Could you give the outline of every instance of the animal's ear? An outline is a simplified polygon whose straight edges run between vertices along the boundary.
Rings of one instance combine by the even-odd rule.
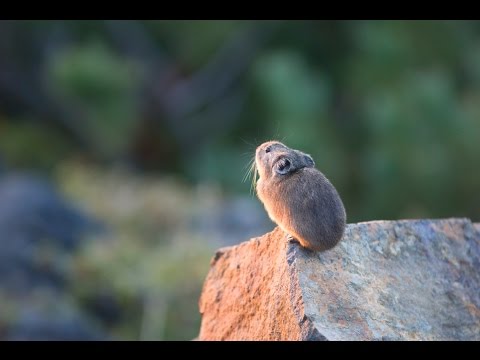
[[[307,168],[308,167],[313,167],[311,168],[315,167],[315,163],[313,159],[310,155],[306,154],[304,154],[304,160]]]
[[[275,163],[274,170],[277,174],[282,175],[284,175],[294,171],[295,169],[290,159],[286,158],[281,159]]]

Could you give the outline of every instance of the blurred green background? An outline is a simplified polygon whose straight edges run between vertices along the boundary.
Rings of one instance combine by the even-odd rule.
[[[83,315],[115,339],[193,339],[199,330],[198,297],[215,248],[243,240],[273,228],[260,210],[260,224],[245,220],[243,229],[233,217],[221,218],[233,206],[241,214],[260,207],[250,192],[250,182],[241,182],[256,146],[265,140],[278,139],[313,156],[319,169],[335,184],[345,203],[349,223],[379,219],[465,217],[480,221],[480,22],[474,21],[0,21],[0,163],[4,173],[26,169],[47,176],[68,200],[114,229],[107,234],[92,236],[69,258],[67,269],[69,284],[62,294]],[[0,292],[3,303],[12,303],[0,315],[0,336],[15,319],[16,308],[11,296]],[[107,319],[91,306],[100,295],[107,297],[118,314]],[[224,238],[233,232],[238,235],[232,241]]]

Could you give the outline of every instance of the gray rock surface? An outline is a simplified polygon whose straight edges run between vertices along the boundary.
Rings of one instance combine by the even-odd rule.
[[[296,243],[287,241],[284,233],[278,228],[263,236],[238,245],[218,250],[213,259],[199,303],[202,319],[199,340],[480,340],[480,224],[474,224],[468,219],[376,221],[348,225],[344,238],[336,248],[323,253],[316,253],[303,249]]]

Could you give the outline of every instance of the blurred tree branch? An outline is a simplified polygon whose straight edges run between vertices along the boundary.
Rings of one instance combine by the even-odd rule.
[[[271,38],[282,23],[277,21],[255,22],[246,22],[229,37],[207,64],[187,78],[179,76],[179,65],[162,51],[142,22],[129,20],[115,21],[108,20],[101,23],[106,34],[121,53],[142,63],[147,74],[142,92],[139,94],[146,116],[158,122],[175,138],[179,151],[188,153],[199,147],[209,136],[226,132],[236,123],[245,101],[245,92],[240,83],[240,79],[257,53]],[[53,48],[65,47],[74,41],[67,23],[60,21],[51,23],[42,31],[46,36],[29,37],[30,44],[23,44],[22,48],[40,49],[33,58],[25,59],[29,63],[18,66],[12,62],[21,50],[12,40],[12,35],[17,34],[24,25],[21,21],[0,22],[0,101],[6,102],[2,108],[16,112],[33,114],[38,119],[54,124],[62,130],[83,149],[98,156],[97,145],[93,142],[83,119],[87,115],[80,106],[51,93],[42,80],[42,66],[51,54]],[[76,24],[83,27],[84,22]]]

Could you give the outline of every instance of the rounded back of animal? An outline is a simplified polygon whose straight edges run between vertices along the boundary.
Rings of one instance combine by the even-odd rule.
[[[336,189],[326,177],[320,171],[315,168],[315,163],[311,156],[298,150],[292,149],[277,141],[268,141],[257,147],[255,157],[255,165],[259,175],[256,185],[256,191],[269,216],[275,223],[304,247],[314,251],[324,251],[332,248],[340,241],[343,236],[346,225],[346,212],[342,201]]]

